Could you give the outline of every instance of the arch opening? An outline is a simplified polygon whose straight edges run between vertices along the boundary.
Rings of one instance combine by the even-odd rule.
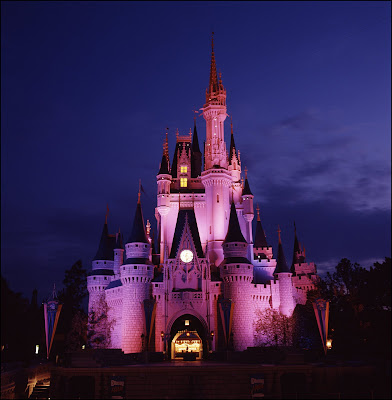
[[[171,328],[170,337],[170,353],[172,360],[190,361],[195,360],[199,360],[206,356],[208,352],[208,347],[206,331],[201,321],[193,315],[189,314],[184,314],[175,320]]]

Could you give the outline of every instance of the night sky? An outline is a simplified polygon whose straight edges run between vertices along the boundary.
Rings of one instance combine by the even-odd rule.
[[[215,56],[227,93],[228,114],[232,116],[237,147],[240,151],[243,169],[247,165],[250,187],[261,210],[262,224],[276,256],[278,223],[281,228],[286,259],[291,262],[294,236],[293,223],[295,219],[299,239],[305,246],[308,261],[315,261],[321,275],[345,257],[366,267],[391,255],[391,95],[390,91],[391,45],[391,4],[387,2],[1,2],[1,271],[12,289],[30,298],[33,289],[37,287],[40,299],[50,293],[53,283],[61,289],[65,270],[80,258],[88,270],[97,250],[108,203],[110,211],[108,223],[111,234],[120,228],[128,238],[136,204],[139,177],[146,192],[142,197],[144,217],[155,226],[156,176],[161,158],[165,127],[169,127],[170,159],[174,152],[176,128],[184,135],[193,125],[193,110],[203,107],[210,69],[211,31],[215,31]],[[197,117],[200,145],[205,138],[205,120]],[[225,124],[226,143],[229,144],[230,122],[228,117]]]

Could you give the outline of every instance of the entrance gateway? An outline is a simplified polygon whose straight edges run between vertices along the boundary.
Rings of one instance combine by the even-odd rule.
[[[168,351],[172,360],[200,360],[208,353],[209,349],[207,339],[206,330],[200,320],[192,314],[184,314],[175,320],[171,328],[170,335],[170,339]]]

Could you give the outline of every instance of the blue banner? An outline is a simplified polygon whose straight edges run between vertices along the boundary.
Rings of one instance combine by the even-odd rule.
[[[47,359],[49,356],[53,342],[54,336],[62,306],[57,300],[52,300],[44,303],[44,309],[45,329],[46,337]]]
[[[225,338],[226,344],[227,346],[230,338],[232,323],[234,305],[234,302],[230,299],[220,299],[219,301],[219,305],[222,323]]]
[[[155,318],[156,307],[156,303],[154,299],[147,299],[143,301],[143,308],[145,320],[146,334],[147,342],[147,346],[151,339],[152,332]]]

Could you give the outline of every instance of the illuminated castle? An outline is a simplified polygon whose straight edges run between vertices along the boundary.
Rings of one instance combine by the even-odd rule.
[[[225,349],[229,346],[238,352],[255,344],[254,322],[257,310],[273,308],[286,315],[291,315],[297,303],[305,304],[307,290],[312,288],[317,275],[315,265],[305,261],[305,253],[295,234],[294,253],[291,268],[287,265],[280,238],[276,260],[264,234],[258,208],[255,235],[253,235],[254,201],[245,169],[245,180],[243,180],[240,152],[236,149],[232,123],[229,152],[225,141],[224,124],[227,115],[226,94],[221,75],[217,76],[213,44],[212,50],[209,85],[206,91],[206,101],[201,111],[206,123],[206,138],[204,146],[204,158],[200,148],[195,122],[193,134],[176,135],[176,144],[173,158],[170,164],[167,134],[157,179],[157,202],[156,213],[158,235],[157,252],[153,248],[149,221],[145,227],[139,193],[131,234],[124,246],[121,233],[110,235],[105,221],[98,252],[92,262],[92,270],[88,276],[89,310],[98,312],[102,299],[107,300],[109,319],[112,323],[110,347],[122,349],[126,353],[135,353],[147,348],[158,352],[167,351],[172,358],[191,346],[195,346],[199,358],[203,352]]]

